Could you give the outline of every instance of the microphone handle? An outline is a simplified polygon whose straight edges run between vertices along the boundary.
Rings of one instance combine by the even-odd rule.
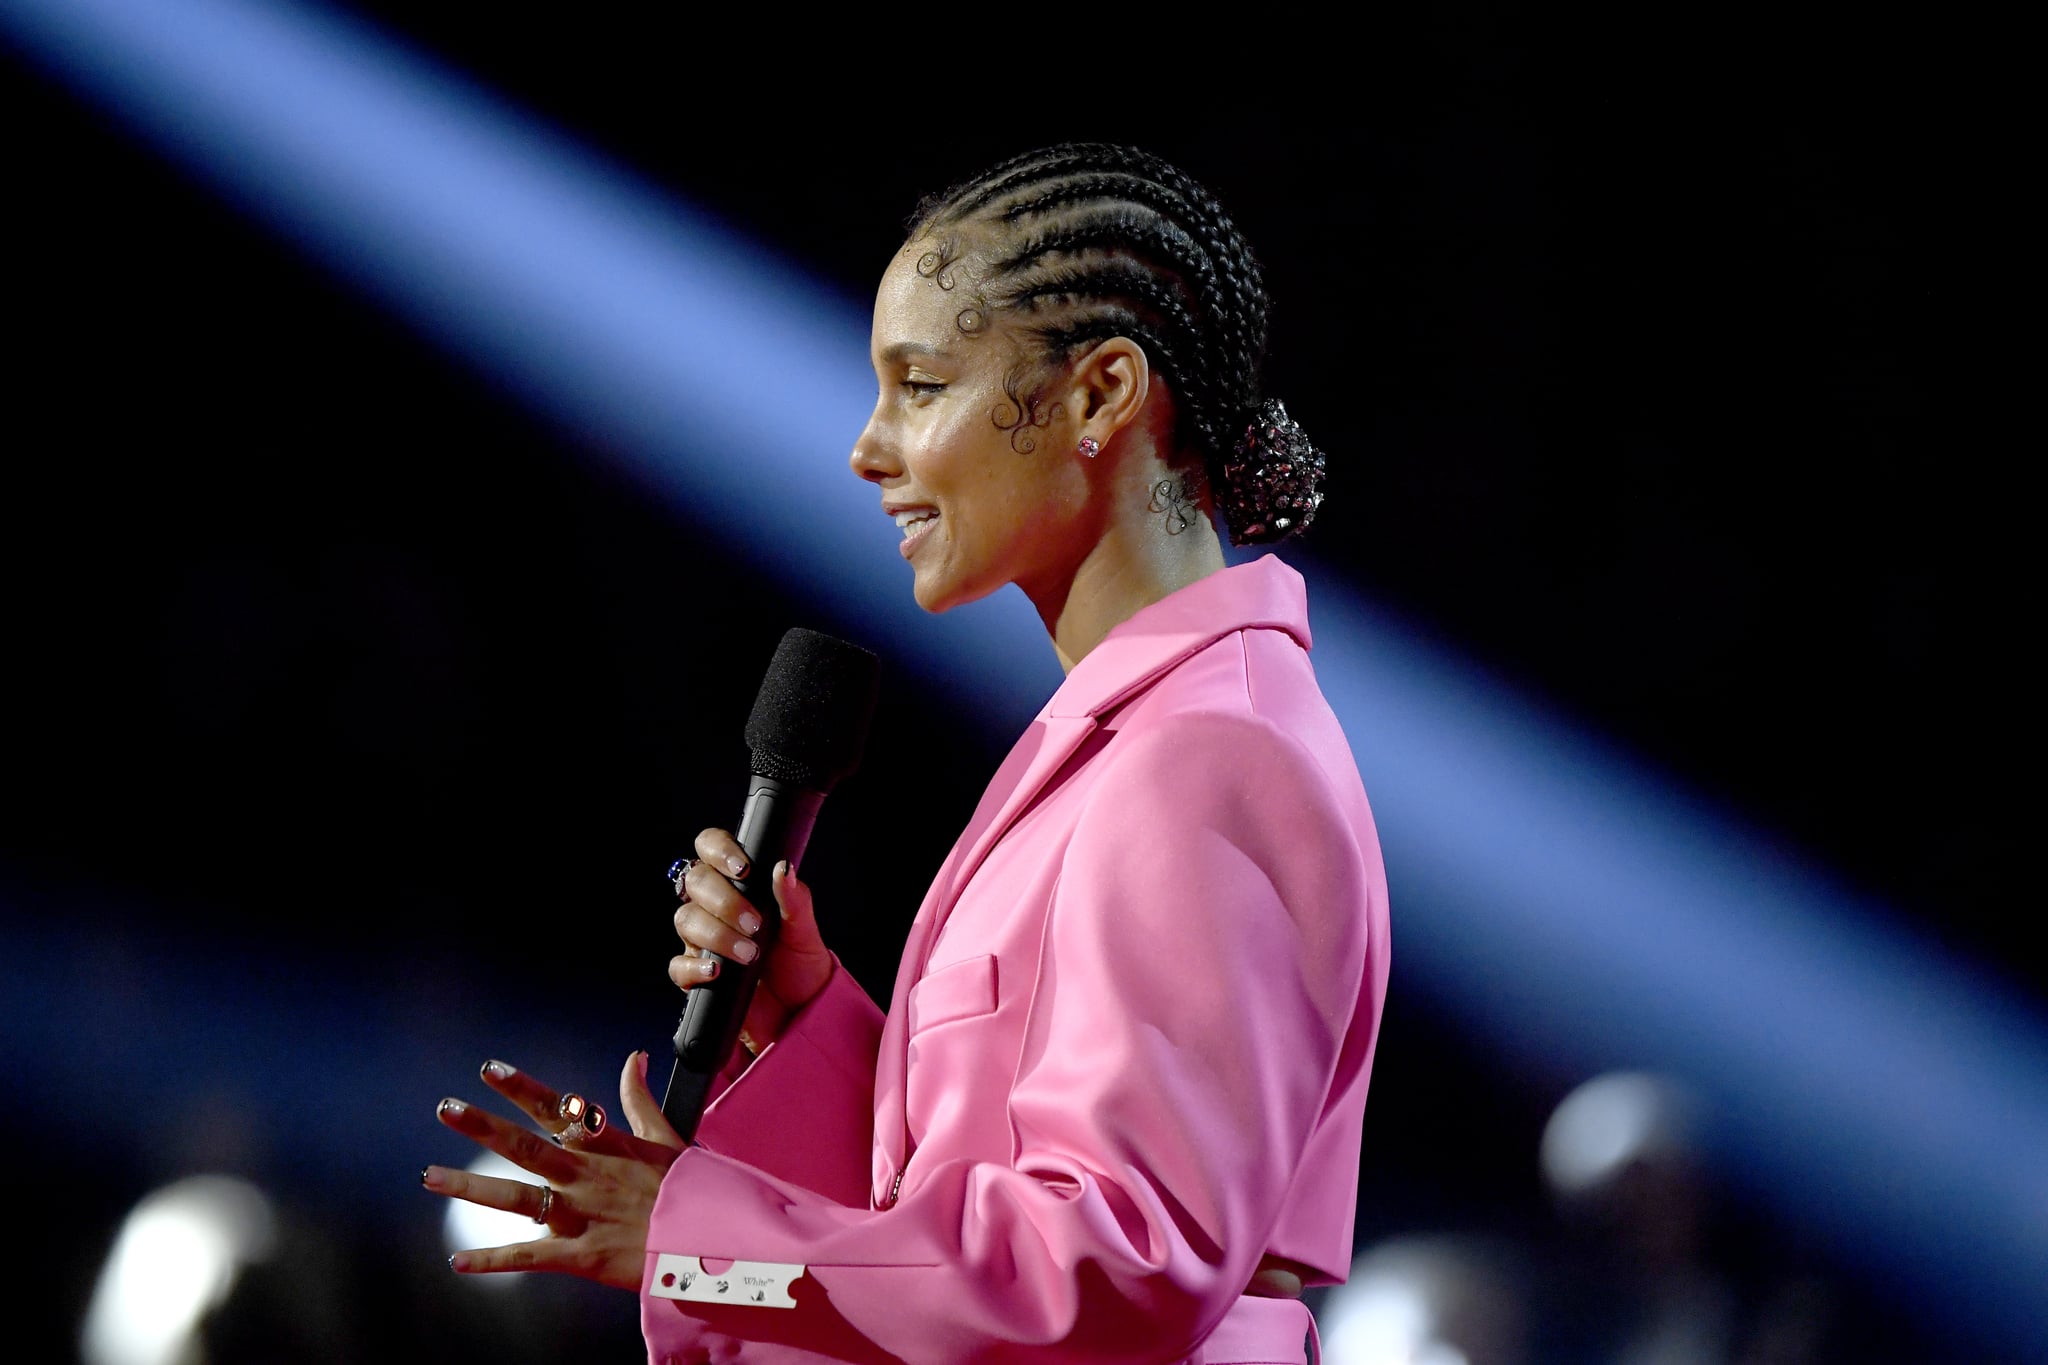
[[[690,989],[673,1044],[675,1064],[662,1107],[664,1115],[686,1142],[692,1139],[709,1094],[710,1082],[728,1061],[737,1043],[761,970],[780,932],[780,915],[771,889],[774,864],[786,859],[794,870],[799,864],[825,793],[801,788],[754,773],[736,837],[749,858],[746,878],[730,879],[762,916],[762,927],[753,937],[760,951],[750,964],[721,957],[719,973],[710,982]]]

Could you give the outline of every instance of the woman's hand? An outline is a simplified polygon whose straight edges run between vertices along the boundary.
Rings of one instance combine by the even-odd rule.
[[[533,1218],[547,1225],[549,1236],[508,1246],[460,1251],[449,1262],[457,1272],[548,1271],[571,1274],[637,1292],[642,1282],[649,1218],[664,1176],[684,1146],[646,1085],[646,1053],[629,1056],[620,1081],[621,1103],[632,1132],[592,1114],[572,1124],[576,1102],[565,1116],[564,1095],[498,1061],[484,1064],[482,1080],[532,1118],[552,1139],[454,1098],[443,1100],[436,1113],[445,1125],[539,1177],[539,1184],[479,1175],[438,1165],[423,1170],[422,1183],[432,1192]]]
[[[760,913],[728,878],[748,875],[746,852],[729,832],[715,828],[702,831],[695,840],[695,859],[678,880],[682,902],[674,916],[676,932],[689,949],[669,962],[669,978],[686,991],[710,981],[723,967],[722,958],[743,963],[753,960],[762,923]],[[830,979],[835,963],[818,932],[810,890],[784,862],[774,868],[769,882],[780,911],[779,927],[768,950],[742,1027],[742,1042],[756,1052],[779,1037],[789,1018],[816,996]]]

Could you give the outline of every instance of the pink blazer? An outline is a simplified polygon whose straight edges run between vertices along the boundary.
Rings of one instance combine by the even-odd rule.
[[[1232,1335],[1275,1305],[1240,1294],[1267,1251],[1312,1266],[1317,1284],[1342,1281],[1351,1261],[1362,1115],[1388,974],[1388,902],[1376,830],[1349,747],[1313,676],[1302,577],[1271,555],[1209,576],[1132,616],[1077,665],[1004,760],[910,928],[886,1018],[844,972],[715,1098],[663,1185],[650,1227],[641,1316],[651,1361],[1204,1361],[1203,1342]],[[1291,1304],[1294,1350],[1307,1317]]]

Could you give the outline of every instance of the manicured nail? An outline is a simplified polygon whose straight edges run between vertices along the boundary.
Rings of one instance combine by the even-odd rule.
[[[733,877],[743,877],[747,870],[747,861],[738,854],[729,854],[724,857],[723,862],[728,874]]]
[[[425,1187],[431,1188],[431,1167],[426,1167],[422,1169],[420,1176],[421,1184]]]
[[[718,969],[718,959],[714,956],[708,956],[700,960],[697,969],[699,974],[707,978],[715,975]]]
[[[774,874],[779,877],[787,878],[793,875],[789,860],[785,859],[778,862],[774,870]]]
[[[492,1060],[483,1065],[482,1074],[486,1079],[492,1079],[503,1080],[515,1074],[515,1069],[499,1060]]]
[[[760,916],[752,910],[742,912],[738,921],[739,928],[745,933],[751,935],[758,932],[762,922]]]
[[[467,1269],[467,1262],[461,1253],[449,1256],[448,1261],[449,1268],[453,1271],[460,1273]]]
[[[737,960],[743,962],[752,962],[758,954],[758,946],[751,941],[742,939],[734,944],[731,955]]]
[[[452,1098],[442,1100],[438,1108],[438,1112],[445,1116],[459,1115],[465,1112],[467,1107],[462,1101]]]

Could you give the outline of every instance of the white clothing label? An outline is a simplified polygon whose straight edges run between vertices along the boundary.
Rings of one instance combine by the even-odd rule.
[[[716,1275],[706,1271],[699,1257],[664,1253],[658,1255],[650,1293],[655,1296],[684,1301],[740,1304],[767,1307],[792,1308],[798,1306],[788,1292],[790,1283],[804,1275],[805,1265],[734,1260]]]

